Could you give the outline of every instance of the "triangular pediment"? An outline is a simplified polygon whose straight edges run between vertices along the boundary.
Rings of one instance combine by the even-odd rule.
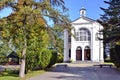
[[[85,17],[81,17],[77,19],[72,22],[72,24],[78,24],[87,23],[91,23],[95,22],[95,20]]]

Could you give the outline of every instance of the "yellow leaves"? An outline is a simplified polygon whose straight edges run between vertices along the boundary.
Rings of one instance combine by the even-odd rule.
[[[18,5],[30,5],[31,1],[32,0],[18,0]]]
[[[6,19],[0,19],[0,26],[7,24],[7,23]]]
[[[20,42],[17,38],[16,40],[15,38],[14,43],[19,44]]]
[[[17,26],[23,26],[23,23],[21,22],[16,23]]]
[[[7,36],[5,32],[4,31],[0,31],[2,32],[2,36],[5,37]]]
[[[119,45],[120,45],[120,41],[117,41],[116,44]]]
[[[50,40],[48,33],[47,32],[42,30],[40,33],[41,33],[41,35],[42,43],[47,45],[49,42],[49,38]]]
[[[2,33],[1,34],[4,39],[9,40],[7,39],[11,36],[10,35],[9,31],[5,30],[0,32]]]
[[[34,10],[29,6],[24,6],[23,8],[22,6],[19,12],[22,14],[25,14],[30,15],[30,13]]]
[[[42,26],[46,25],[45,24],[44,18],[43,20],[40,16],[38,19],[37,17],[37,23]]]
[[[18,5],[23,5],[24,1],[25,0],[18,0]]]

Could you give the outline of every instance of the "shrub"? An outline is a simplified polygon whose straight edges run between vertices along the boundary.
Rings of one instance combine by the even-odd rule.
[[[26,74],[29,70],[30,71],[38,69],[47,69],[45,68],[50,67],[56,63],[57,59],[57,52],[53,51],[50,50],[46,48],[40,49],[35,51],[30,48],[30,49],[27,50],[26,59]]]
[[[39,56],[35,51],[31,50],[30,49],[26,55],[26,72],[30,71],[37,67],[38,65],[38,56]]]
[[[63,61],[63,54],[59,53],[57,57],[57,63],[62,63]]]
[[[6,56],[4,55],[0,55],[0,63],[1,65],[7,63],[7,61],[8,61]]]
[[[116,48],[111,48],[110,51],[110,57],[112,62],[115,63],[116,63],[116,59],[115,52],[116,54],[115,49]]]
[[[115,46],[116,56],[117,63],[116,66],[119,67],[120,67],[120,46],[118,45]]]
[[[52,53],[52,55],[50,59],[50,63],[49,63],[48,67],[50,67],[56,63],[57,61],[57,52],[56,51],[52,51],[51,55]]]
[[[110,57],[113,63],[118,67],[120,67],[120,53],[119,49],[120,51],[120,46],[119,45],[115,45],[115,47],[113,48],[111,48],[110,53]]]
[[[52,55],[51,56],[51,51],[47,49],[42,49],[40,53],[39,60],[39,64],[41,69],[46,69],[48,66],[50,62],[51,57]]]

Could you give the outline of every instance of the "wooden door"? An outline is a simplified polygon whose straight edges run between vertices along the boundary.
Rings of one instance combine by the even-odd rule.
[[[91,60],[90,49],[85,49],[84,52],[84,60]]]
[[[82,60],[82,50],[76,50],[76,60]]]
[[[85,48],[84,53],[84,60],[87,60],[87,50]]]

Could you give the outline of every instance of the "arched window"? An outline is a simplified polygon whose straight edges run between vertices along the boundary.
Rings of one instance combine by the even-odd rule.
[[[76,32],[76,41],[90,41],[90,34],[89,30],[85,28],[82,28],[77,31],[79,32]]]
[[[88,46],[86,46],[85,49],[90,49],[90,47]]]
[[[82,50],[82,49],[79,45],[76,50]]]

